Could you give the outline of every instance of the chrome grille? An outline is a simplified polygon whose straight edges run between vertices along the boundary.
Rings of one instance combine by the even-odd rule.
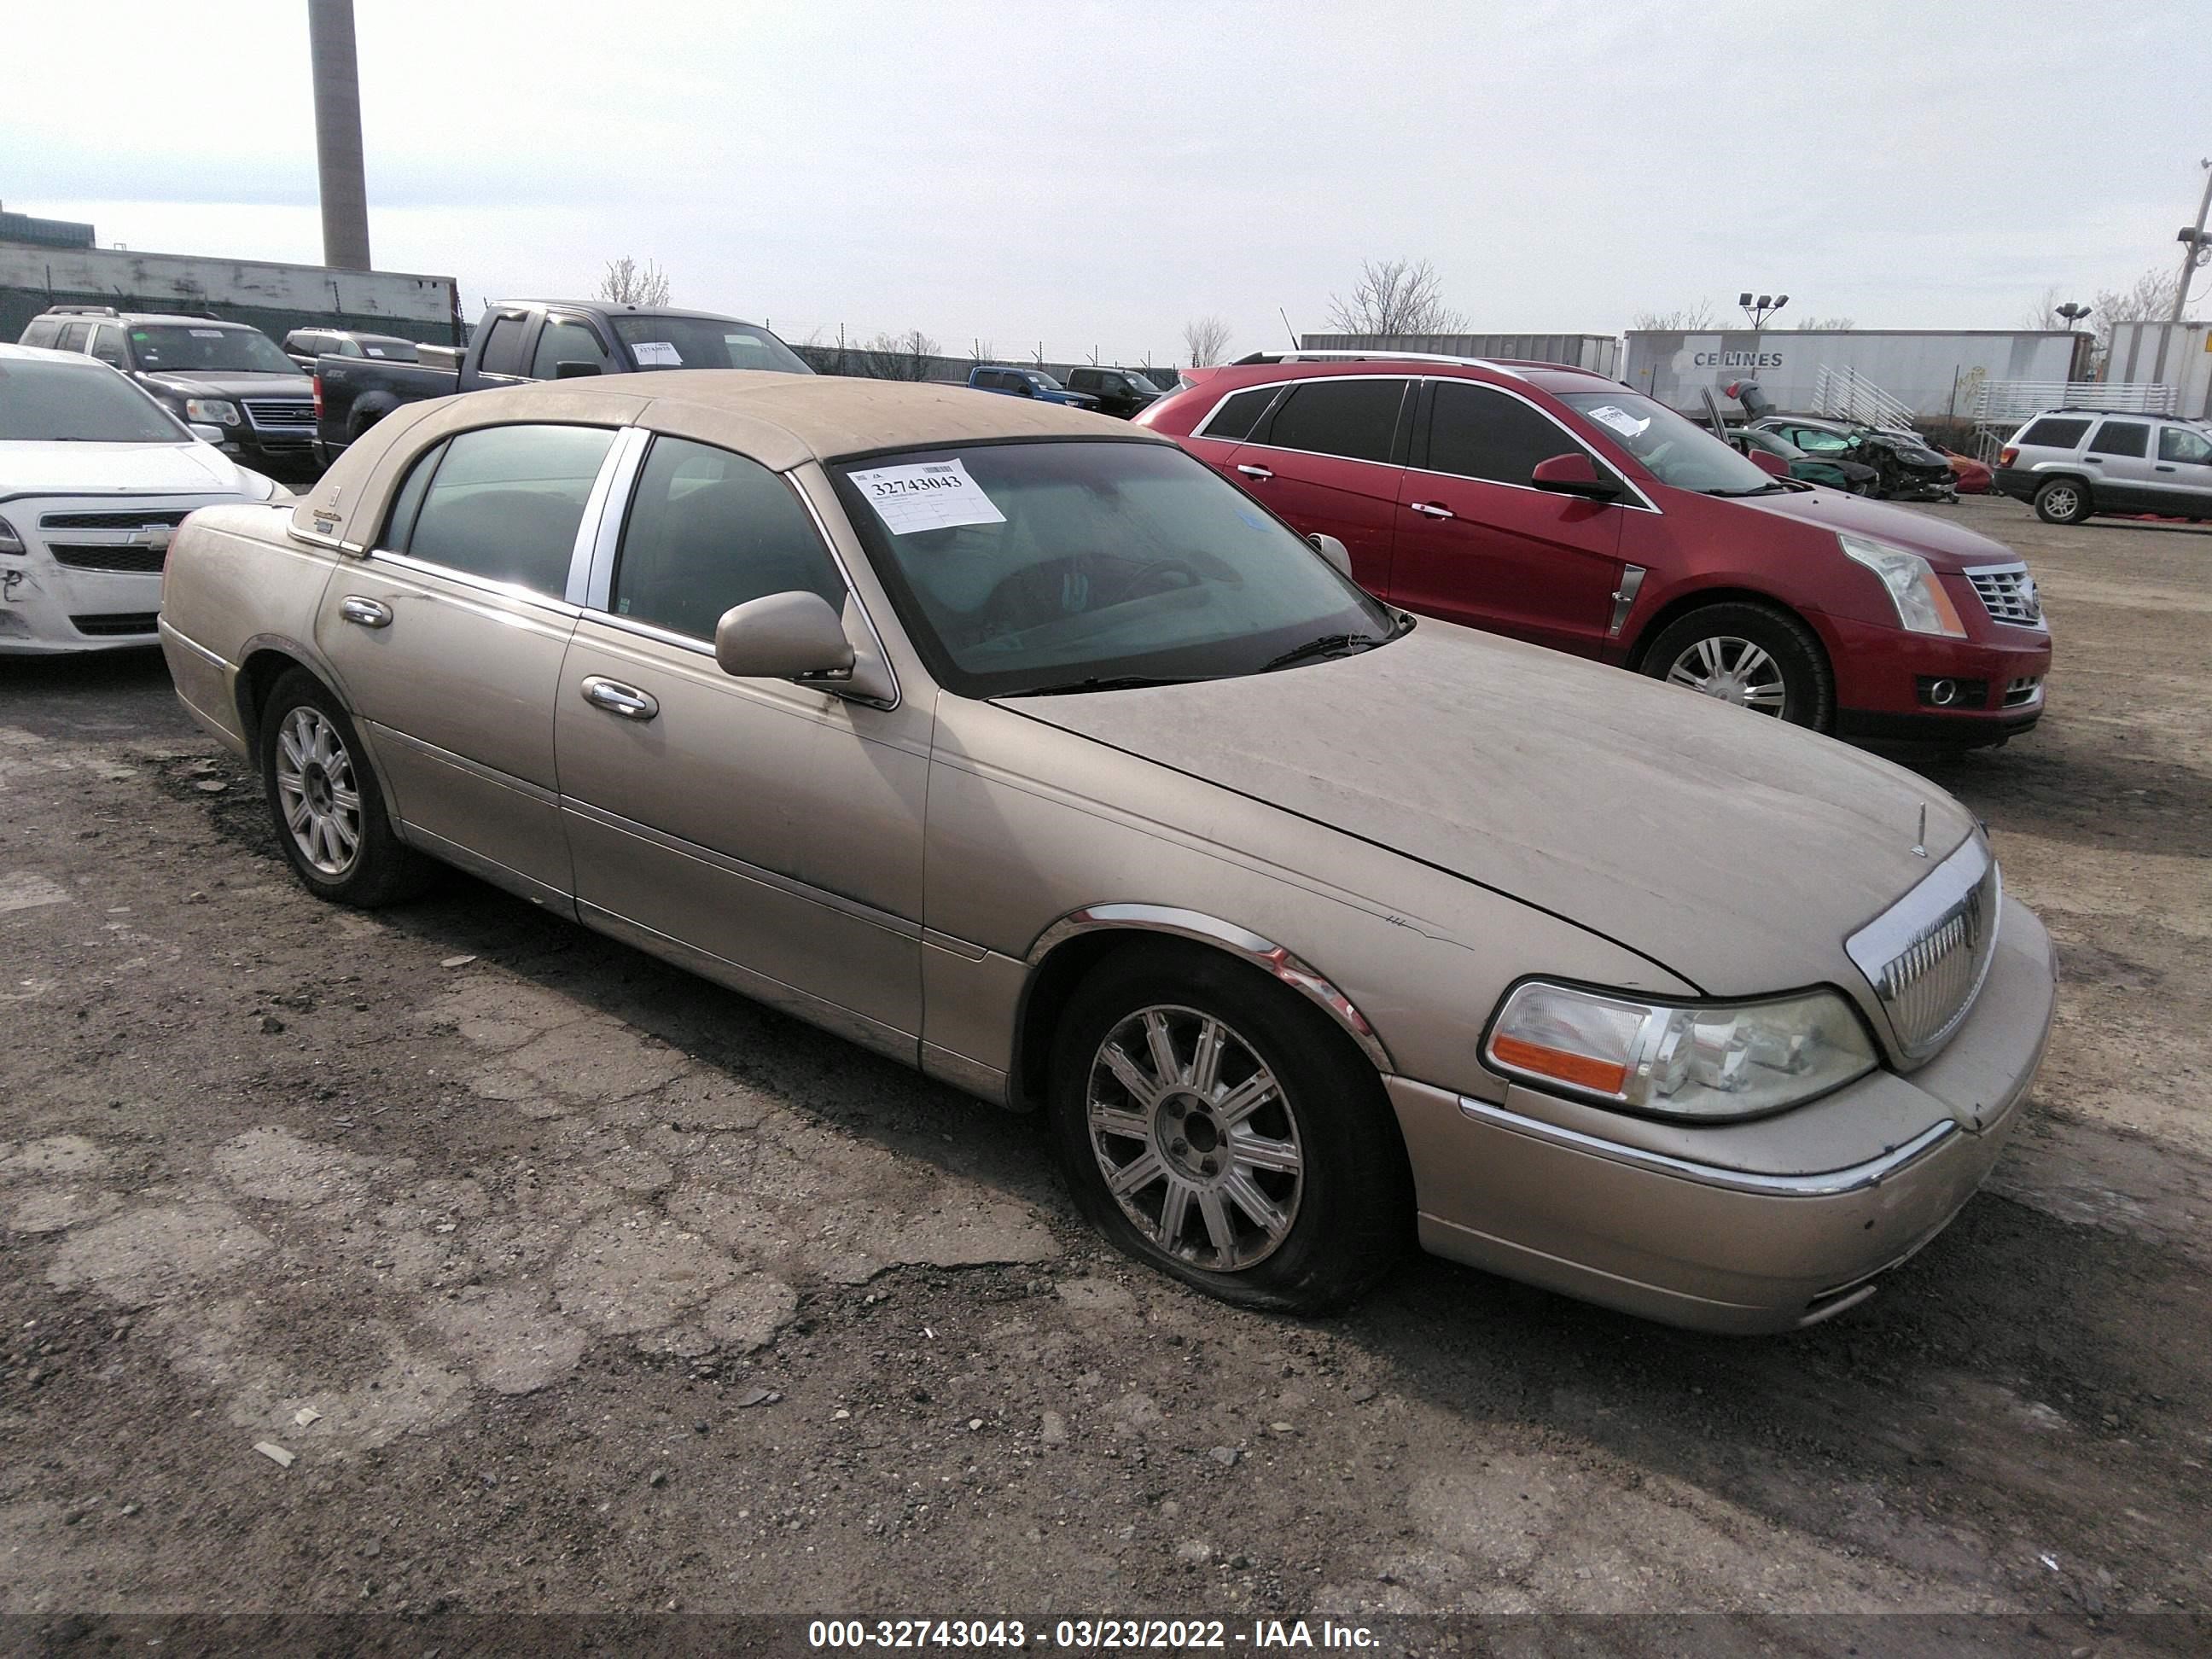
[[[2008,682],[2002,705],[2006,708],[2023,707],[2035,702],[2040,696],[2042,681],[2039,676],[2013,678]]]
[[[1990,617],[1996,622],[2033,627],[2045,625],[2037,588],[2026,564],[1972,568],[1965,572]]]
[[[243,405],[248,418],[257,430],[272,430],[288,433],[311,431],[317,425],[312,402],[304,400],[244,399]]]
[[[1869,981],[1888,1017],[1897,1047],[1908,1061],[1926,1059],[1942,1045],[1964,1020],[1982,986],[1996,944],[2002,898],[2002,875],[1979,835],[1972,837],[1901,900],[1847,940],[1847,951]]]

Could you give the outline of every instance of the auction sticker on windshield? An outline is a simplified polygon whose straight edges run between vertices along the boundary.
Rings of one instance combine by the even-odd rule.
[[[902,536],[921,531],[1006,522],[1005,517],[967,471],[963,461],[957,459],[850,472],[847,477],[862,491],[889,530]]]
[[[664,342],[642,341],[634,343],[631,349],[640,367],[678,368],[682,366],[682,357],[674,344]]]
[[[1633,437],[1641,434],[1650,423],[1648,419],[1639,419],[1613,405],[1607,404],[1591,408],[1588,412],[1590,418],[1600,422],[1626,436]]]

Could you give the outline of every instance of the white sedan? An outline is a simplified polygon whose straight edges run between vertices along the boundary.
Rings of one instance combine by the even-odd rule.
[[[282,494],[273,480],[234,463],[107,365],[80,355],[0,343],[0,654],[51,653],[155,645],[163,566],[173,532],[193,509],[211,505],[272,501]]]

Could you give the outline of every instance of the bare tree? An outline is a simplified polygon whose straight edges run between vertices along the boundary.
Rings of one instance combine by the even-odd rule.
[[[994,343],[987,339],[977,337],[972,341],[970,356],[973,362],[978,365],[994,362],[999,360]]]
[[[2166,321],[2172,314],[2177,289],[2178,276],[2163,269],[2154,268],[2141,274],[2128,288],[2120,290],[2103,289],[2095,294],[2088,325],[2096,337],[2096,351],[2100,359],[2109,352],[2114,324],[2134,321]]]
[[[938,342],[916,328],[896,335],[886,332],[878,334],[860,346],[862,370],[868,377],[888,380],[921,381],[929,379],[932,363],[938,352]]]
[[[2074,325],[2058,313],[2057,307],[2064,302],[2063,290],[2056,284],[2045,288],[2038,298],[2023,309],[2020,318],[2021,326],[2032,331],[2053,331],[2068,329]]]
[[[1639,331],[1648,331],[1698,332],[1709,331],[1717,326],[1713,307],[1710,300],[1700,300],[1693,305],[1666,312],[1644,311],[1635,313],[1631,321],[1630,329]]]
[[[1443,304],[1439,280],[1430,261],[1401,259],[1363,262],[1360,278],[1349,297],[1332,295],[1328,316],[1332,329],[1349,334],[1389,336],[1453,333],[1465,330],[1464,315]]]
[[[1848,316],[1832,316],[1828,317],[1809,317],[1801,319],[1796,325],[1797,331],[1853,331],[1856,326],[1855,319]]]
[[[656,263],[649,260],[641,265],[634,258],[625,255],[607,262],[595,297],[605,301],[660,307],[671,303],[672,291],[669,277]]]
[[[1185,323],[1182,332],[1187,363],[1193,367],[1207,367],[1220,362],[1224,358],[1230,337],[1230,328],[1225,320],[1217,315],[1210,314]]]

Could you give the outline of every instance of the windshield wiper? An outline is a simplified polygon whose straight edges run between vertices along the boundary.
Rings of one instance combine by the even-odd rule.
[[[1778,479],[1756,488],[1741,489],[1711,489],[1701,492],[1711,497],[1730,499],[1762,495],[1773,493],[1790,493],[1790,485]]]
[[[1206,677],[1151,677],[1138,674],[1110,677],[1092,677],[1076,681],[1028,688],[1002,694],[1006,696],[1025,696],[1073,694],[1117,690],[1185,684]]]
[[[1259,672],[1267,672],[1291,666],[1303,661],[1334,656],[1354,654],[1359,650],[1372,648],[1387,641],[1363,633],[1338,633],[1321,636],[1286,651],[1261,665]]]

